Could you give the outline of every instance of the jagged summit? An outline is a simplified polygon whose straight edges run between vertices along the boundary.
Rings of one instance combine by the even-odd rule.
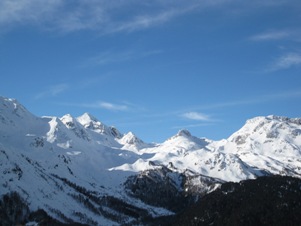
[[[68,128],[72,128],[76,125],[75,124],[76,119],[69,114],[67,114],[60,118],[60,119]]]
[[[129,132],[123,136],[121,140],[121,143],[135,145],[140,145],[145,143],[133,133],[131,132]]]
[[[116,127],[112,126],[109,127],[101,122],[95,117],[89,113],[84,113],[84,114],[76,118],[76,119],[80,124],[86,128],[90,129],[98,133],[105,134],[113,137],[119,139],[123,136]]]
[[[267,116],[258,116],[251,119],[248,119],[245,124],[246,125],[253,125],[262,123],[266,123],[272,121],[282,122],[293,123],[300,125],[301,123],[301,118],[291,118],[283,116],[269,115]]]
[[[96,122],[100,121],[98,119],[89,113],[87,112],[85,112],[85,113],[78,117],[77,119],[82,122],[83,122],[83,123],[92,121]]]
[[[21,105],[16,99],[12,98],[8,98],[1,96],[0,97],[0,102],[1,104],[4,108],[9,106],[10,104],[14,105],[14,108]]]
[[[187,130],[185,129],[181,129],[183,130],[179,130],[176,136],[182,136],[191,137],[191,133]]]
[[[301,122],[301,118],[291,118],[271,115],[266,117],[256,117],[252,119],[247,120],[246,124],[239,130],[230,136],[228,140],[235,142],[240,145],[246,143],[247,140],[255,140],[264,143],[268,142],[272,139],[278,139],[278,141],[283,140],[283,142],[287,142],[287,134],[291,135],[296,136],[301,133],[300,128]],[[296,140],[299,141],[299,139]]]
[[[171,137],[165,141],[162,145],[167,146],[176,146],[183,147],[183,149],[192,150],[201,148],[207,145],[209,140],[208,139],[200,138],[193,136],[188,130],[184,129],[180,130],[179,130],[177,134]]]
[[[148,148],[153,147],[153,144],[148,144],[146,143],[135,135],[133,132],[128,132],[127,134],[123,135],[123,137],[118,141],[123,145],[123,149],[125,149],[130,150],[135,152],[139,152],[144,149]]]
[[[98,119],[89,113],[88,114],[87,112],[82,115],[78,117],[77,116],[77,121],[82,124],[85,128],[91,127],[95,124],[100,125],[102,124]]]
[[[90,129],[98,133],[106,134],[110,134],[110,129],[106,125],[101,122],[95,117],[92,115],[88,113],[84,113],[84,114],[78,117],[77,116],[77,121],[85,127],[85,128]]]
[[[26,108],[15,99],[2,97],[0,95],[0,103],[1,115],[0,115],[3,122],[4,122],[5,118],[13,117],[15,121],[19,119],[21,120],[25,118],[30,119],[36,118],[33,114],[29,112]]]

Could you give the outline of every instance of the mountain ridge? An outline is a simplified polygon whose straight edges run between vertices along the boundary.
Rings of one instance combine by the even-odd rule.
[[[301,178],[301,118],[291,118],[275,116],[256,117],[248,120],[242,128],[225,139],[218,141],[195,137],[186,130],[182,130],[162,143],[148,145],[131,132],[122,135],[115,127],[107,126],[88,113],[75,118],[69,114],[60,117],[50,116],[36,117],[15,99],[0,97],[0,166],[1,174],[0,196],[13,192],[18,192],[22,198],[28,202],[31,210],[43,209],[52,217],[62,222],[68,222],[68,219],[86,224],[103,225],[138,224],[144,220],[173,214],[181,208],[181,204],[171,201],[176,198],[190,200],[196,200],[219,187],[223,183],[229,181],[237,182],[248,179],[271,175],[283,175]],[[156,199],[157,194],[161,194],[162,200]]]

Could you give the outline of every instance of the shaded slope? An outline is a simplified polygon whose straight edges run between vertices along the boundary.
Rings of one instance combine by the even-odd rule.
[[[224,183],[221,188],[203,197],[199,202],[187,209],[175,219],[172,225],[220,225],[227,225],[231,226],[240,225],[301,225],[301,180],[296,178],[275,176],[269,177],[261,177],[255,180],[248,180],[237,183]]]

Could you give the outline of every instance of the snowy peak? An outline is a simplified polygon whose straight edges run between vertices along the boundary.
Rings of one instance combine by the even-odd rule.
[[[90,138],[87,132],[83,126],[78,122],[76,118],[73,117],[69,114],[67,114],[60,118],[60,119],[63,124],[70,130],[79,138],[81,138],[85,140],[90,141]]]
[[[31,120],[33,120],[37,118],[32,114],[23,106],[16,100],[14,99],[2,97],[0,95],[0,121],[4,124],[20,123],[24,120],[22,119]]]
[[[300,118],[291,118],[276,116],[268,116],[266,117],[258,117],[248,120],[242,128],[230,136],[224,144],[223,146],[215,147],[226,153],[231,153],[239,156],[242,161],[250,166],[256,166],[256,168],[263,170],[272,174],[291,175],[300,175],[301,171],[301,163],[299,159],[301,155],[301,127]]]
[[[6,139],[12,139],[11,141],[14,142],[13,139],[22,140],[20,139],[25,139],[24,136],[32,135],[40,132],[41,131],[45,132],[49,128],[47,124],[44,119],[37,117],[31,113],[22,105],[18,101],[14,99],[2,97],[0,95],[0,132],[3,136],[8,138]]]
[[[83,115],[78,117],[77,120],[77,121],[87,129],[93,130],[94,131],[98,133],[104,134],[108,134],[110,133],[110,129],[105,125],[102,123],[96,118],[88,113],[84,113]]]
[[[74,118],[69,114],[67,114],[60,118],[60,119],[66,126],[67,128],[71,129],[75,127],[75,120],[76,122],[75,118]]]
[[[144,142],[131,132],[129,132],[123,136],[121,140],[121,143],[124,144],[135,145],[139,145],[144,144]]]
[[[102,123],[98,121],[95,117],[88,113],[84,113],[84,114],[78,117],[77,116],[77,121],[81,124],[86,128],[88,128],[93,129],[93,128],[98,126],[101,125],[102,125]],[[96,124],[97,126],[95,126]]]
[[[187,150],[193,150],[202,148],[209,144],[207,139],[198,138],[192,135],[191,134],[188,130],[184,129],[181,130],[179,130],[177,134],[173,136],[164,142],[162,145],[166,147],[172,147],[174,146],[181,147]]]
[[[123,145],[122,149],[126,150],[130,150],[137,153],[141,151],[139,150],[150,148],[148,147],[153,147],[153,144],[149,144],[145,143],[133,133],[131,132],[129,132],[123,136],[119,141],[119,143]]]
[[[301,118],[290,118],[281,116],[269,115],[270,116],[262,117],[264,116],[257,117],[247,120],[245,125],[243,126],[241,130],[253,130],[253,132],[255,132],[262,128],[266,129],[267,130],[273,129],[273,126],[277,125],[275,124],[281,125],[282,128],[286,127],[287,128],[299,126],[301,125]],[[271,126],[270,128],[266,125],[270,125]]]
[[[10,98],[0,97],[1,110],[7,111],[13,113],[19,112],[20,113],[27,113],[28,111],[15,99]]]
[[[88,129],[89,129],[97,133],[105,135],[111,136],[114,138],[118,138],[118,139],[122,137],[122,134],[114,127],[109,127],[102,123],[95,117],[88,113],[84,113],[84,114],[76,118],[73,117],[69,114],[64,115],[61,119],[61,121],[65,124],[67,128],[71,129],[75,132],[77,136],[82,137],[85,139],[89,140],[87,133],[83,130]]]
[[[120,132],[114,127],[109,127],[104,124],[101,122],[95,117],[88,113],[85,113],[81,116],[77,117],[77,119],[76,119],[84,128],[92,130],[95,132],[102,134],[111,135],[116,138],[121,138],[122,136]]]
[[[82,115],[78,117],[77,118],[77,119],[80,123],[84,125],[85,124],[92,122],[98,122],[98,119],[89,113],[85,112],[87,113],[85,113]]]
[[[246,124],[253,123],[255,123],[259,121],[271,121],[284,122],[291,123],[299,125],[301,125],[301,118],[290,118],[282,116],[270,115],[268,116],[261,116],[255,117],[251,119],[247,120]]]
[[[228,141],[234,142],[238,145],[241,145],[247,142],[247,140],[254,140],[259,141],[264,143],[269,142],[273,139],[282,140],[286,142],[288,141],[288,136],[291,136],[293,139],[300,135],[301,135],[300,124],[301,126],[301,118],[291,118],[276,116],[271,115],[266,117],[256,117],[252,119],[247,120],[246,124],[238,131],[229,137]]]
[[[176,136],[180,136],[191,137],[191,133],[187,130],[185,129],[183,129],[179,131]]]

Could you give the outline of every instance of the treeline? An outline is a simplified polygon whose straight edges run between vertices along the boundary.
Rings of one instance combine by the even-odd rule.
[[[44,210],[40,209],[36,211],[31,212],[26,201],[16,192],[11,192],[4,195],[0,198],[0,226],[24,225],[29,222],[37,222],[41,226],[54,226],[52,225],[61,226],[86,226],[83,224],[77,223],[75,222],[71,222],[67,224],[61,222],[49,216]]]

